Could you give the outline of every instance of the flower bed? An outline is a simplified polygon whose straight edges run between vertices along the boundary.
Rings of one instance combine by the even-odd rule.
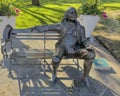
[[[1,0],[0,7],[0,16],[14,16],[19,15],[20,10],[18,8],[14,8],[12,5],[12,2],[14,1],[10,0]]]

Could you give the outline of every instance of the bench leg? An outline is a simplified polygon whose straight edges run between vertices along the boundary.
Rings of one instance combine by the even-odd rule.
[[[79,59],[75,59],[77,60],[73,59],[73,61],[77,66],[78,71],[79,70],[83,70],[82,69],[79,64],[80,64],[79,61]]]
[[[45,76],[46,73],[46,64],[44,62],[43,67],[43,72]]]
[[[12,66],[12,59],[10,57],[9,69],[9,74],[8,74],[10,78],[12,75],[12,70],[11,72],[12,68],[11,70]]]
[[[42,66],[43,66],[43,73],[46,74],[46,69],[47,61],[44,59]]]
[[[10,58],[9,69],[9,77],[13,77],[12,72],[13,61],[14,62],[16,62],[16,59],[14,58]]]

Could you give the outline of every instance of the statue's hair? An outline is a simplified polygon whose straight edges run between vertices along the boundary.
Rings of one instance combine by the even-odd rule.
[[[65,22],[69,20],[69,11],[74,10],[75,11],[77,10],[73,7],[71,7],[67,9],[64,15],[64,17],[61,22]]]
[[[67,9],[64,15],[64,17],[61,21],[61,23],[65,23],[70,20],[68,16],[69,14],[70,9],[71,10],[75,10],[75,11],[77,10],[73,7],[71,7]],[[73,20],[72,22],[75,22],[76,26],[77,24],[77,20]]]

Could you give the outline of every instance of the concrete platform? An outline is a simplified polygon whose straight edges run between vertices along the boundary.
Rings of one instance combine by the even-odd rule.
[[[4,61],[5,65],[5,66],[0,68],[0,96],[120,96],[120,64],[103,46],[99,44],[99,42],[94,39],[91,40],[91,41],[96,53],[96,58],[104,58],[107,60],[111,67],[111,69],[107,70],[96,70],[93,65],[90,73],[91,87],[91,89],[95,92],[90,92],[87,88],[83,87],[72,88],[73,81],[74,79],[79,80],[80,80],[83,70],[82,65],[83,67],[83,60],[79,60],[80,64],[80,67],[78,71],[77,67],[78,68],[73,62],[72,59],[67,60],[63,60],[62,59],[61,64],[58,70],[58,80],[56,84],[54,85],[53,86],[50,82],[51,74],[51,60],[47,60],[48,64],[46,71],[46,75],[44,75],[43,70],[43,66],[38,64],[41,63],[39,62],[43,63],[43,61],[37,59],[33,60],[32,59],[26,60],[18,60],[18,64],[19,62],[21,64],[14,65],[12,68],[12,72],[13,76],[11,79],[8,75],[9,61],[8,59]],[[33,47],[35,44],[35,47],[39,47],[40,42],[34,44],[34,42],[30,42],[30,46],[28,47]],[[48,42],[48,46],[51,47],[52,42]],[[29,42],[25,41],[27,42],[22,43],[22,45]],[[2,61],[2,55],[0,55],[1,59]],[[31,64],[33,63],[39,63],[37,64]]]

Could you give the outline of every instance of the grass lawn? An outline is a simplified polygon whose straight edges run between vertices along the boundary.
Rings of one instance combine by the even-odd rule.
[[[60,22],[64,15],[65,10],[70,7],[71,7],[71,6],[76,8],[77,10],[80,5],[80,3],[66,3],[60,2],[62,3],[56,2],[53,3],[53,2],[44,3],[40,6],[33,6],[32,7],[31,2],[15,2],[14,6],[15,6],[21,10],[21,12],[19,16],[17,16],[17,23],[16,28],[26,28],[38,25],[45,25],[49,24],[56,23]]]
[[[70,7],[75,7],[77,10],[80,5],[81,5],[80,0],[40,0],[41,2],[41,6],[33,6],[31,5],[31,1],[29,0],[18,0],[14,3],[14,7],[15,6],[21,10],[21,14],[17,17],[17,23],[16,28],[26,28],[38,25],[44,25],[54,23],[60,22],[63,17],[65,10]],[[106,6],[108,11],[109,10],[115,9],[114,10],[120,9],[120,3],[118,3],[118,0],[113,0],[117,2],[109,2],[112,0],[108,0],[103,6]]]
[[[27,28],[38,25],[45,25],[49,24],[56,23],[60,22],[64,15],[65,10],[69,7],[75,7],[77,10],[81,4],[80,1],[81,0],[40,0],[41,2],[41,6],[32,6],[30,0],[16,0],[18,1],[14,2],[14,6],[15,6],[21,10],[20,14],[18,17],[17,15],[16,28]],[[94,32],[93,33],[94,36],[102,43],[114,56],[116,58],[120,61],[120,26],[120,0],[102,0],[103,2],[101,6],[105,6],[106,8],[105,12],[106,10],[108,17],[109,18],[105,19],[101,18],[101,19]]]
[[[17,28],[23,28],[39,25],[44,25],[54,23],[60,22],[63,17],[65,10],[70,6],[74,6],[78,7],[80,5],[78,4],[61,4],[63,5],[55,4],[56,5],[52,4],[46,4],[44,5],[40,6],[42,7],[38,7],[30,5],[24,7],[20,6],[20,8],[22,12],[22,14],[21,15],[17,17]]]

